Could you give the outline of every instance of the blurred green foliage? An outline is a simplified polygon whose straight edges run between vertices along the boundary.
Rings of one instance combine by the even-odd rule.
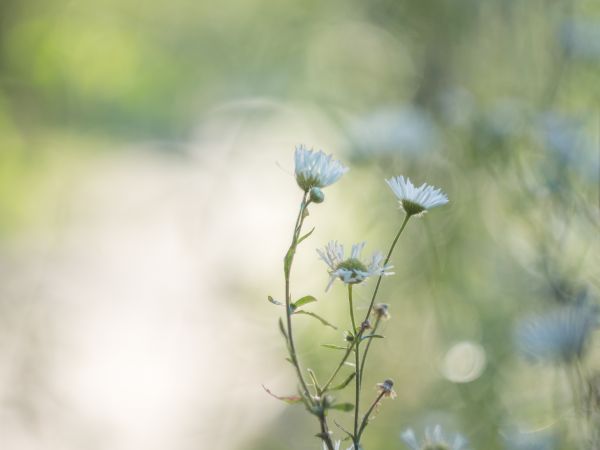
[[[353,177],[375,179],[403,172],[449,191],[452,205],[410,226],[396,263],[397,276],[383,284],[394,317],[386,329],[386,343],[377,342],[371,354],[377,373],[393,372],[400,399],[384,403],[365,440],[367,448],[401,449],[400,431],[436,420],[454,425],[471,439],[474,448],[490,450],[505,448],[501,431],[514,417],[531,419],[525,428],[547,423],[546,396],[521,401],[507,395],[532,383],[545,386],[536,371],[515,382],[515,371],[523,371],[511,347],[513,316],[538,307],[584,285],[597,294],[600,281],[597,271],[598,229],[598,106],[600,99],[600,58],[592,42],[569,30],[580,22],[591,23],[591,31],[600,29],[600,3],[590,0],[404,0],[283,2],[263,0],[141,2],[137,0],[79,1],[3,0],[0,11],[0,233],[8,233],[27,221],[51,167],[64,164],[62,149],[96,149],[98,142],[189,139],[202,113],[229,100],[258,97],[308,104],[325,114],[344,138],[346,155],[353,165]],[[481,377],[469,383],[453,384],[439,374],[438,364],[451,341],[474,340],[485,348],[488,366]],[[260,436],[247,448],[267,449],[319,447],[303,412],[290,407],[266,435]],[[385,247],[397,224],[377,218],[390,216],[389,202],[372,200],[381,194],[380,186],[366,181],[355,194],[356,204],[374,216],[357,221],[355,232]],[[307,363],[319,373],[331,364],[305,348]],[[314,345],[340,336],[318,332]],[[305,338],[320,327],[310,324],[304,331]]]

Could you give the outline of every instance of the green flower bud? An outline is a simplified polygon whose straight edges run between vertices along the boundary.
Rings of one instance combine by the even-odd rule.
[[[318,204],[323,202],[325,198],[323,191],[320,188],[316,187],[312,187],[310,190],[310,199],[313,203],[317,203]]]

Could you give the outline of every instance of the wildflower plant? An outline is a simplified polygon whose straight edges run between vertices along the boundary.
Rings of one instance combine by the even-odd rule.
[[[352,425],[346,428],[334,422],[344,434],[343,439],[352,441],[350,449],[362,450],[361,441],[373,413],[384,399],[392,399],[396,397],[393,380],[387,378],[375,386],[375,392],[367,406],[363,406],[362,376],[367,369],[367,355],[374,340],[384,337],[377,333],[380,322],[391,318],[388,304],[375,303],[384,277],[393,275],[391,260],[396,245],[410,218],[421,216],[430,209],[448,203],[446,195],[440,190],[426,184],[416,188],[407,177],[394,177],[386,181],[398,199],[405,215],[385,257],[382,252],[376,251],[367,260],[362,257],[365,242],[354,244],[349,254],[344,251],[344,246],[336,241],[331,241],[324,247],[316,250],[325,265],[330,279],[324,291],[329,290],[337,279],[346,287],[348,299],[348,324],[351,328],[345,332],[345,346],[323,345],[327,347],[343,350],[341,359],[333,365],[330,375],[325,377],[311,369],[302,366],[297,349],[293,326],[295,315],[306,314],[316,318],[326,325],[331,325],[327,321],[311,311],[306,311],[305,306],[317,300],[314,296],[308,295],[296,300],[292,298],[291,275],[294,258],[299,247],[312,233],[315,229],[303,234],[303,225],[311,205],[321,203],[326,199],[322,189],[340,180],[349,170],[343,164],[321,151],[310,150],[301,145],[295,151],[295,179],[302,192],[302,196],[292,235],[291,243],[284,257],[284,277],[285,283],[284,302],[278,301],[269,296],[271,302],[284,308],[285,313],[278,323],[287,347],[288,360],[294,368],[299,395],[280,397],[270,394],[289,403],[302,403],[310,414],[316,417],[319,424],[318,436],[325,450],[339,450],[342,442],[334,438],[329,421],[329,413],[334,410],[353,413]],[[353,301],[353,289],[355,285],[366,283],[372,278],[375,283],[367,310],[363,317],[358,317]],[[354,403],[340,402],[331,393],[354,386]],[[350,364],[354,371],[341,377],[342,369]]]

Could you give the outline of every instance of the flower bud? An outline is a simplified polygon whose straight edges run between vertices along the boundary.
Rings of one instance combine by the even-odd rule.
[[[385,397],[391,398],[392,399],[396,398],[396,393],[393,388],[394,384],[393,380],[389,379],[387,379],[382,382],[383,383],[379,383],[375,386],[377,386],[379,392]]]
[[[391,316],[389,312],[389,306],[386,304],[381,304],[383,303],[379,304],[376,304],[373,309],[373,315],[378,319],[388,320]]]
[[[312,187],[310,190],[310,199],[313,203],[317,203],[318,204],[323,202],[325,198],[323,191],[320,188],[316,187]]]

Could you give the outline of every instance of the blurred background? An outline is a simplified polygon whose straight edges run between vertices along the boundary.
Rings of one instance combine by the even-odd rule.
[[[341,327],[337,332],[303,316],[296,320],[302,362],[324,376],[340,357],[319,344],[343,342],[347,303],[341,285],[324,294],[328,276],[314,250],[334,238],[346,244],[367,240],[367,251],[387,249],[403,217],[383,178],[402,174],[443,188],[452,203],[410,223],[393,258],[397,275],[384,281],[379,299],[389,304],[392,317],[382,328],[387,338],[374,343],[364,384],[366,398],[384,378],[394,378],[398,399],[384,403],[364,438],[367,449],[402,449],[401,431],[439,423],[466,436],[476,450],[575,448],[563,425],[572,413],[562,374],[551,367],[529,365],[518,356],[513,340],[515,323],[523,317],[582,296],[599,299],[600,149],[600,4],[592,0],[349,0],[286,2],[270,0],[174,1],[4,0],[0,3],[0,447],[9,450],[318,449],[316,421],[299,406],[287,406],[264,393],[261,383],[279,395],[294,394],[295,382],[276,323],[281,310],[267,302],[267,295],[283,298],[282,258],[289,242],[301,195],[293,177],[293,148],[301,143],[332,153],[352,170],[326,192],[326,202],[311,209],[306,228],[317,227],[298,253],[293,280],[294,296],[312,294],[320,299],[311,309]],[[373,284],[356,289],[357,308],[366,308]],[[350,424],[350,414],[336,413],[339,424]],[[596,345],[591,345],[590,370],[594,369]]]

